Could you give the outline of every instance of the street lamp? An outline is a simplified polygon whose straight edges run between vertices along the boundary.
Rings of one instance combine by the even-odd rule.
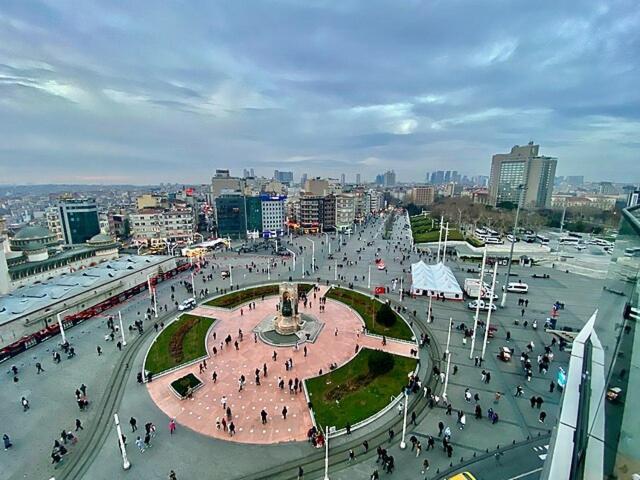
[[[491,315],[494,302],[493,301],[496,279],[498,266],[496,262],[494,265],[494,269],[492,283],[490,295],[490,299],[489,308],[487,316],[487,322],[485,328],[483,344],[482,350],[481,357],[484,361],[484,359],[490,326]]]
[[[307,237],[304,238],[312,243],[312,262],[311,269],[312,267],[312,272],[315,272],[315,242],[309,238]]]
[[[118,441],[120,448],[122,456],[123,464],[123,469],[128,470],[131,465],[128,459],[126,451],[126,447],[123,440],[122,435],[118,414],[114,412],[114,419],[117,433],[118,437]]]
[[[367,288],[370,289],[371,287],[371,265],[369,265],[368,268],[368,279]]]
[[[230,263],[229,266],[229,273],[230,283],[230,287],[233,287],[233,282],[232,271],[232,267]]]
[[[502,296],[500,306],[505,307],[507,295],[507,291],[506,287],[509,282],[515,241],[513,241],[511,243],[507,272],[506,274],[505,287]],[[521,200],[522,200],[522,194],[526,188],[522,183],[518,187],[519,194],[518,197],[518,201],[515,219],[514,223],[513,234],[514,240],[516,236]]]
[[[474,318],[474,324],[471,345],[470,355],[469,359],[473,358],[473,356],[475,345],[477,327],[479,316],[480,306],[480,302],[482,298],[482,294],[484,287],[484,272],[486,260],[487,250],[485,245],[483,256],[478,289],[478,295],[476,301],[476,310]]]
[[[123,327],[121,311],[118,311],[119,323],[120,330],[121,334],[122,342],[122,346],[126,346],[127,344],[125,336]]]
[[[57,319],[59,326],[62,338],[62,344],[66,344],[67,343],[66,336],[64,329],[62,320],[61,313],[65,313],[63,312],[57,314]]]
[[[328,244],[328,253],[330,256],[331,252],[331,245],[329,237],[329,235],[325,232],[322,234],[325,235],[327,246]]]
[[[329,430],[328,426],[325,426],[325,469],[324,480],[330,480],[329,477],[328,473],[329,459]]]
[[[408,396],[406,390],[405,390],[403,394],[404,396],[404,408],[403,425],[402,436],[400,444],[400,449],[405,449],[406,447],[405,437],[406,435],[407,418],[408,402]]]
[[[293,258],[293,271],[295,275],[296,261],[296,253],[292,251],[293,250],[287,248],[286,250],[292,254]]]
[[[450,317],[448,333],[447,344],[446,351],[445,351],[447,359],[447,363],[446,370],[444,387],[443,392],[443,396],[446,400],[449,377],[451,353],[449,349],[451,333],[452,325],[453,322],[451,317]]]

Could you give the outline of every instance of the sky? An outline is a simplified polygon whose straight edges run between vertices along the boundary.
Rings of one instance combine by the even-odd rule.
[[[544,155],[558,157],[558,175],[583,175],[589,180],[640,181],[640,7],[637,0],[580,1],[370,0],[171,1],[10,0],[0,3],[0,183],[207,183],[216,168],[230,168],[238,176],[244,168],[254,168],[257,174],[271,176],[276,169],[333,177],[345,173],[352,182],[358,172],[368,180],[387,169],[395,169],[399,181],[422,181],[428,171],[455,170],[468,175],[488,174],[491,155],[534,140]]]

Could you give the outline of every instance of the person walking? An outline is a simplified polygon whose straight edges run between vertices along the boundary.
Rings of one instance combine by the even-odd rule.
[[[136,445],[139,449],[140,453],[144,453],[145,449],[144,447],[144,443],[140,436],[138,436],[135,442]]]
[[[96,349],[97,351],[98,356],[101,356],[102,354],[102,349],[100,345],[98,345]]]
[[[438,437],[440,437],[441,436],[443,431],[445,427],[443,422],[441,420],[438,424],[438,430],[439,428]]]
[[[75,421],[75,427],[76,425],[75,431],[77,432],[79,430],[83,430],[83,426],[82,425],[81,420],[76,418]]]
[[[263,408],[260,413],[261,419],[263,425],[267,423],[267,419],[268,415],[265,409]]]
[[[368,452],[369,448],[369,444],[367,440],[364,440],[362,444],[364,448],[364,453],[366,454]]]
[[[21,398],[21,403],[23,407],[23,411],[26,412],[30,407],[29,401],[24,397]]]
[[[283,419],[286,420],[287,416],[288,410],[286,406],[284,406],[282,410]]]
[[[348,460],[346,461],[350,462],[354,461],[356,457],[355,458],[355,453],[353,449],[349,449],[348,456]]]
[[[303,480],[304,476],[304,471],[301,465],[300,467],[299,465],[298,470],[297,480]]]
[[[423,475],[429,470],[429,463],[428,459],[425,458],[423,461],[421,472],[422,476]]]
[[[176,424],[175,419],[172,418],[169,423],[168,428],[169,426],[170,435],[173,435],[176,429]]]
[[[417,421],[416,423],[417,415],[415,411],[412,411],[411,416],[411,424],[414,424],[412,425],[417,426]]]
[[[421,442],[419,441],[417,441],[416,444],[416,458],[420,456],[422,448],[421,446]]]
[[[539,415],[539,421],[540,423],[544,423],[546,418],[546,412],[542,411],[541,411]]]
[[[177,480],[177,478],[176,474],[174,470],[171,470],[169,474],[169,480]]]
[[[544,401],[542,397],[538,396],[535,401],[536,405],[536,406],[539,410],[544,402]]]
[[[10,448],[11,448],[13,444],[12,443],[8,434],[4,433],[6,434],[3,434],[3,438],[4,450],[6,451]]]
[[[37,372],[37,374],[41,374],[39,373],[44,372],[46,371],[42,368],[42,366],[40,362],[37,362],[35,366],[36,366]]]
[[[531,408],[534,408],[536,404],[536,396],[532,396],[530,399],[530,402]]]

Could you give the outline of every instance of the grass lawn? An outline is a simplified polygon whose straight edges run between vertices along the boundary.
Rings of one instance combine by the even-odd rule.
[[[265,285],[243,290],[235,291],[215,298],[205,303],[205,305],[227,308],[231,309],[251,300],[254,300],[263,296],[273,296],[279,294],[279,286],[277,283],[272,285]],[[308,293],[312,288],[314,284],[305,283],[298,284],[298,293]]]
[[[342,429],[348,421],[352,424],[365,419],[382,409],[391,401],[391,396],[396,396],[401,393],[402,388],[408,381],[407,374],[415,369],[417,360],[394,355],[394,367],[390,372],[374,378],[369,382],[359,386],[353,383],[359,376],[368,375],[368,359],[373,351],[368,349],[363,349],[352,361],[338,369],[321,376],[305,381],[310,396],[316,421],[319,426],[335,426]],[[350,390],[343,395],[338,404],[330,396],[340,387]]]
[[[340,288],[333,288],[327,293],[327,297],[341,302],[351,307],[362,317],[369,332],[380,335],[384,335],[390,338],[396,338],[406,340],[411,340],[413,335],[407,324],[396,314],[396,322],[390,327],[379,324],[375,321],[375,314],[382,304],[378,301],[360,293],[351,290]]]
[[[413,238],[415,243],[425,243],[438,241],[439,235],[439,221],[433,222],[433,228],[432,225],[432,218],[428,216],[415,216],[410,218],[411,227]],[[464,240],[462,233],[457,229],[449,229],[448,240],[453,241],[459,241]],[[444,240],[444,231],[442,239]]]
[[[171,387],[183,398],[185,397],[187,393],[189,388],[194,389],[203,383],[194,375],[194,374],[190,373],[185,376],[179,378],[171,383]]]
[[[215,320],[210,318],[197,316],[189,314],[183,314],[180,319],[172,323],[163,330],[152,346],[146,359],[145,368],[156,375],[164,371],[206,355],[205,337],[208,330]]]

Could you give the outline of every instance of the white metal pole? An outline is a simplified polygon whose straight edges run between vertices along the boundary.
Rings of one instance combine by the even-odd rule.
[[[267,266],[268,280],[270,280],[270,262],[269,260]]]
[[[116,427],[117,434],[123,461],[123,469],[128,470],[131,465],[128,459],[126,451],[126,447],[122,438],[122,433],[119,420],[118,414],[114,412],[114,419]]]
[[[329,464],[329,430],[328,426],[325,426],[325,471],[324,480],[329,480],[328,470]]]
[[[368,279],[367,288],[370,289],[371,287],[371,265],[369,265],[368,268]]]
[[[67,343],[66,336],[63,325],[62,320],[61,313],[57,313],[57,318],[61,334],[62,338],[62,343],[65,344]]]
[[[155,288],[153,293],[154,307],[154,317],[157,318],[158,318],[158,314],[157,297],[157,288]]]
[[[400,285],[399,300],[402,301],[403,301],[403,277],[401,277],[400,280]]]
[[[443,217],[441,216],[439,231],[438,247],[437,258],[436,263],[439,263],[440,259],[440,253],[442,237],[443,223]]]
[[[484,271],[485,267],[487,250],[485,245],[483,256],[480,276],[479,281],[479,288],[478,292],[476,310],[474,318],[474,324],[471,344],[470,355],[469,359],[473,358],[478,320],[479,319],[480,303],[484,286]]]
[[[337,281],[337,258],[334,262],[334,281]]]
[[[230,283],[230,287],[233,287],[233,283],[232,268],[231,264],[229,264],[229,273]]]
[[[302,278],[305,278],[304,263],[305,263],[304,259],[305,260],[303,256],[302,258],[301,268],[302,274]]]
[[[502,295],[500,306],[504,308],[506,304],[507,294],[507,286],[510,280],[510,275],[515,242],[511,242],[509,258],[505,281],[503,294]],[[514,224],[513,231],[512,235],[515,237],[517,233],[517,228],[519,216],[520,209],[520,205],[522,198],[522,194],[524,190],[524,186],[520,185],[519,190],[518,206],[517,206]]]
[[[447,360],[447,364],[445,376],[445,380],[443,392],[443,395],[446,399],[448,384],[449,377],[450,363],[451,353],[449,349],[452,325],[452,318],[450,317],[448,333],[446,352]]]
[[[431,319],[432,303],[432,296],[430,293],[429,298],[429,302],[427,316],[427,323],[431,323]]]
[[[149,299],[152,299],[152,295],[151,280],[151,274],[148,274],[147,277],[148,286],[149,294]]]
[[[404,449],[406,448],[406,444],[405,440],[407,423],[408,398],[408,396],[406,392],[406,390],[404,393],[404,410],[403,425],[402,436],[400,444],[400,449]]]
[[[191,273],[191,274],[192,293],[193,293],[195,299],[195,297],[196,293],[194,277],[193,270]]]
[[[121,311],[118,311],[119,322],[120,332],[121,332],[122,346],[126,346],[127,344],[124,332],[122,318]]]
[[[447,247],[448,235],[448,230],[449,230],[448,226],[448,222],[446,223],[445,232],[444,245],[442,259],[443,257],[443,264],[447,263],[446,262]]]
[[[490,298],[489,308],[487,316],[487,321],[484,336],[481,358],[484,359],[488,337],[489,332],[491,315],[494,302],[493,300],[497,273],[497,266],[498,268],[497,261],[494,265],[494,268]]]

